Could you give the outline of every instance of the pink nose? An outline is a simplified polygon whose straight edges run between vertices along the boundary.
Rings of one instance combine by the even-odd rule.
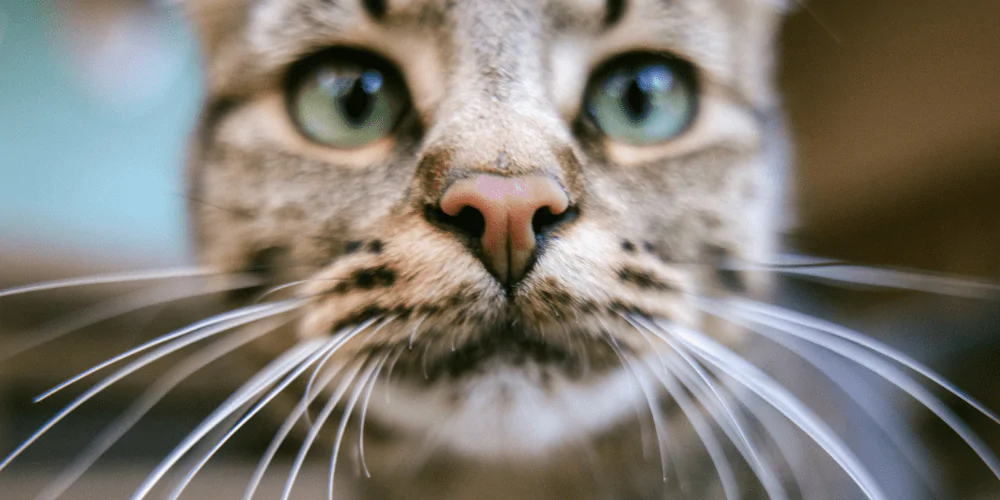
[[[482,215],[485,225],[481,240],[484,262],[501,283],[507,284],[520,280],[528,269],[536,249],[536,241],[533,220],[540,210],[547,209],[553,215],[558,216],[567,210],[569,201],[566,193],[554,180],[541,176],[513,178],[485,174],[461,180],[448,188],[440,202],[440,209],[449,216],[455,217],[464,209],[473,209]]]

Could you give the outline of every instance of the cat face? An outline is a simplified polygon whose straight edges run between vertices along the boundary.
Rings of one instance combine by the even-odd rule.
[[[725,261],[766,261],[776,242],[781,179],[776,99],[771,86],[772,36],[781,8],[765,0],[565,0],[484,2],[431,0],[189,0],[205,49],[209,92],[189,171],[190,212],[199,249],[206,262],[229,271],[259,270],[277,284],[304,279],[298,294],[310,300],[294,335],[304,339],[328,337],[361,324],[368,327],[341,347],[335,359],[383,354],[395,364],[394,385],[414,398],[441,401],[439,412],[457,416],[473,392],[494,394],[494,401],[522,398],[530,391],[541,401],[567,389],[604,386],[622,371],[620,356],[646,357],[654,348],[630,317],[662,319],[708,331],[734,346],[740,335],[706,323],[689,301],[700,295],[763,292],[767,283],[746,275],[718,271]]]

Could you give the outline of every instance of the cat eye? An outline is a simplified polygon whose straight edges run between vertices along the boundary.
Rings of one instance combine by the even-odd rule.
[[[585,106],[593,122],[609,137],[615,140],[641,146],[660,144],[678,136],[688,128],[697,113],[697,86],[692,65],[681,60],[660,55],[634,53],[621,56],[605,64],[596,72],[587,92]]]
[[[315,142],[338,149],[356,149],[387,136],[392,133],[406,107],[406,94],[402,79],[389,63],[371,54],[349,51],[334,51],[310,58],[295,66],[291,74],[288,98],[289,111],[301,132]]]

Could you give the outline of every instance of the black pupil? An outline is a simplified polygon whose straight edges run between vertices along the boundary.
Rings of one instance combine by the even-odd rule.
[[[373,103],[372,95],[364,88],[362,78],[358,77],[354,79],[349,90],[339,98],[340,104],[345,114],[345,117],[349,124],[356,126],[362,125],[370,116],[374,108]]]
[[[633,76],[622,98],[622,105],[627,117],[633,122],[641,122],[647,118],[651,110],[651,103],[646,91],[641,88],[639,84],[638,79]]]

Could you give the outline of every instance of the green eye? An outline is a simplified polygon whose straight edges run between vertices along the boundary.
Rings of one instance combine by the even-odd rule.
[[[615,60],[605,66],[591,83],[586,105],[593,120],[605,134],[616,140],[642,146],[662,143],[680,134],[689,126],[697,112],[696,86],[690,65],[681,61],[660,56],[631,54]]]
[[[401,80],[387,64],[366,65],[352,62],[329,62],[337,58],[325,57],[315,64],[302,64],[293,81],[289,105],[292,114],[300,130],[312,140],[334,148],[354,150],[388,135],[392,132],[402,113],[405,101]]]

